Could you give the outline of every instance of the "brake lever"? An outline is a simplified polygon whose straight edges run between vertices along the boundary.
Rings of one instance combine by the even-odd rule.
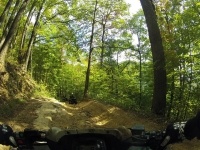
[[[12,135],[11,137],[10,135],[9,140],[13,145],[13,146],[17,147],[17,144],[15,139]]]

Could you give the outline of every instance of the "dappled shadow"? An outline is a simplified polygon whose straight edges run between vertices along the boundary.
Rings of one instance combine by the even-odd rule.
[[[26,128],[34,128],[33,124],[33,120],[34,120],[38,117],[36,111],[37,109],[41,107],[41,103],[38,100],[32,99],[31,98],[29,102],[25,102],[22,104],[20,109],[17,109],[17,111],[12,117],[1,119],[0,122],[1,123],[10,125],[13,129],[15,131],[21,131],[25,129]]]

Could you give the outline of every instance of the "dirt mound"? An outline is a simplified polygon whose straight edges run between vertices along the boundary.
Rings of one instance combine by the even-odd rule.
[[[56,126],[65,129],[92,128],[90,127],[107,128],[117,128],[121,126],[132,127],[133,125],[140,124],[145,125],[146,130],[154,130],[163,129],[161,124],[156,123],[150,118],[139,117],[135,113],[125,111],[117,107],[110,105],[106,105],[101,103],[97,101],[85,101],[81,102],[76,105],[71,105],[67,103],[61,102],[54,99],[31,99],[15,117],[7,119],[1,120],[4,122],[12,126],[16,130],[21,130],[26,127],[39,129],[42,130],[46,130],[51,127]],[[199,150],[200,143],[196,141],[191,142],[186,140],[184,143],[173,145],[171,149],[178,150],[189,150],[187,149],[195,150]]]
[[[28,73],[27,75],[25,71],[20,68],[22,67],[9,63],[7,63],[6,66],[6,71],[2,72],[0,72],[0,108],[6,107],[5,106],[5,104],[13,103],[10,101],[14,100],[18,100],[25,99],[29,98],[32,94],[36,85],[32,79],[30,77]]]
[[[117,107],[110,105],[105,105],[97,101],[84,101],[75,105],[71,105],[67,103],[62,103],[52,99],[47,100],[49,101],[42,101],[43,104],[40,111],[38,110],[40,116],[42,115],[42,123],[45,117],[46,119],[49,127],[55,126],[63,128],[82,128],[99,127],[116,128],[120,126],[132,127],[133,125],[138,124],[145,124],[145,125],[148,130],[155,129],[160,127],[159,125],[149,120],[143,120],[132,113],[128,112],[125,111]],[[41,126],[38,124],[34,127],[39,128],[43,128],[44,124],[43,122],[42,124],[41,122]]]

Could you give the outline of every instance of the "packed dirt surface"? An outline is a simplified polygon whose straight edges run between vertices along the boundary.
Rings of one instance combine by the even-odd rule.
[[[134,125],[144,125],[146,130],[153,130],[164,129],[161,123],[156,123],[149,118],[143,117],[139,115],[132,112],[126,111],[114,106],[101,103],[97,101],[86,101],[80,102],[76,105],[69,104],[66,102],[60,102],[54,99],[32,99],[24,105],[23,105],[20,111],[12,118],[5,118],[0,120],[0,123],[5,123],[10,125],[15,131],[19,131],[25,128],[33,128],[41,130],[47,130],[51,127],[56,126],[65,129],[96,128],[94,127],[103,128],[117,128],[121,126],[131,127]],[[196,140],[190,141],[185,140],[183,143],[172,145],[170,149],[177,150],[200,150],[200,142]]]

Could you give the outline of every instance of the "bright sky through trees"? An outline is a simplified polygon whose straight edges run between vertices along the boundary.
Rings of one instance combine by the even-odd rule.
[[[131,14],[135,14],[138,10],[139,12],[139,9],[142,9],[141,4],[139,0],[125,0],[126,2],[126,3],[130,4],[130,10],[129,10]],[[118,59],[119,62],[122,62],[128,59],[126,57],[126,52],[130,52],[128,51],[124,51],[119,54],[115,56],[113,56],[117,59]],[[137,38],[134,34],[133,36],[133,40],[134,38],[133,43],[134,45],[138,44]]]
[[[127,3],[131,5],[130,10],[130,12],[134,14],[135,13],[140,9],[142,8],[139,0],[125,0]]]

